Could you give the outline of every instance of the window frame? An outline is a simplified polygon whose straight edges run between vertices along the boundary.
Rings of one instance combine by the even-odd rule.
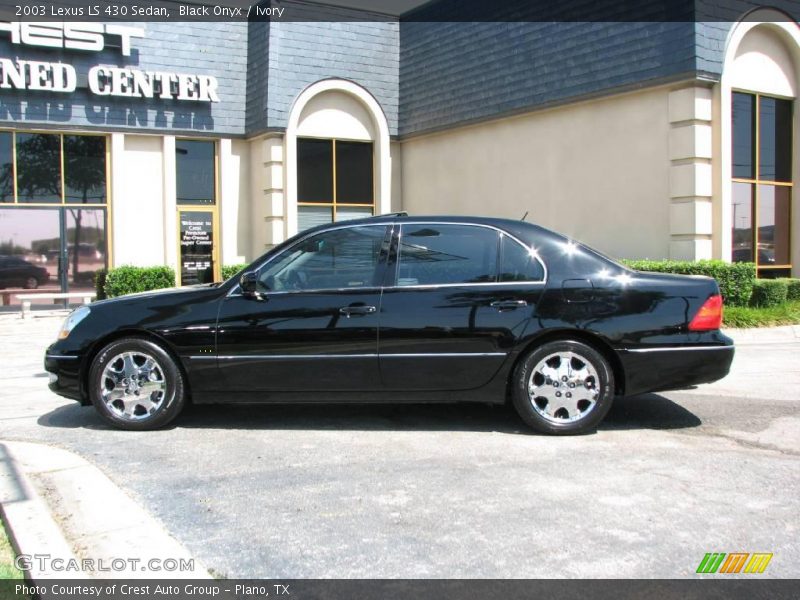
[[[337,138],[306,136],[298,136],[295,143],[299,145],[303,140],[325,141],[332,144],[332,202],[309,202],[300,200],[299,195],[297,200],[298,216],[299,222],[299,207],[321,207],[331,209],[332,223],[347,222],[338,219],[338,207],[351,208],[370,208],[372,216],[376,216],[377,192],[375,140],[361,140],[345,138]],[[372,159],[371,163],[372,177],[372,202],[368,204],[362,203],[356,203],[338,202],[337,181],[337,142],[370,144],[371,148]],[[297,177],[300,178],[300,165],[298,158],[297,171]]]
[[[795,118],[796,105],[795,98],[763,93],[745,89],[733,88],[731,92],[731,107],[735,94],[744,94],[754,97],[753,109],[754,113],[752,139],[753,149],[752,154],[754,178],[733,177],[733,158],[734,140],[731,136],[731,189],[735,183],[746,184],[753,186],[751,197],[751,217],[753,262],[756,266],[757,276],[761,277],[761,271],[792,270],[791,252],[794,243],[791,224],[793,216],[794,192],[794,171],[788,182],[771,180],[761,178],[761,99],[765,97],[772,99],[790,101],[792,109],[793,122]],[[759,227],[760,189],[762,185],[777,187],[784,187],[789,189],[789,208],[788,230],[789,264],[762,265],[759,261],[759,246],[760,242]],[[790,148],[793,153],[795,149],[795,132],[792,131]],[[735,223],[731,226],[731,234],[733,234]],[[731,253],[734,245],[731,241]],[[797,159],[793,155],[792,162]],[[731,120],[734,112],[731,111]]]
[[[390,280],[384,284],[383,289],[400,290],[427,289],[465,287],[485,287],[542,286],[546,285],[548,278],[548,271],[547,266],[533,246],[527,244],[505,230],[488,224],[453,221],[415,220],[396,222],[390,253],[389,266]],[[534,257],[541,266],[543,275],[541,280],[533,281],[505,281],[461,283],[419,284],[399,286],[398,282],[400,266],[400,245],[402,238],[402,227],[407,225],[460,226],[478,227],[494,231],[497,235],[498,248],[495,271],[499,275],[502,257],[502,241],[503,235],[521,246]]]

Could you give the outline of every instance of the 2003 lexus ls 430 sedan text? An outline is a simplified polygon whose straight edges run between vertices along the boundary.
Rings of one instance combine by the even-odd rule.
[[[107,421],[125,429],[151,429],[167,425],[187,403],[286,402],[512,402],[524,421],[537,430],[558,435],[592,430],[607,413],[615,396],[667,390],[718,380],[727,374],[735,351],[731,339],[721,333],[722,299],[714,279],[635,272],[566,237],[527,222],[473,217],[409,217],[402,213],[322,226],[303,232],[265,254],[237,276],[225,282],[130,295],[94,303],[74,310],[44,357],[52,391],[94,406]]]

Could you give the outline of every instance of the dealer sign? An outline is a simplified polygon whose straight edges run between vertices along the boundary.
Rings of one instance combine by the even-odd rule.
[[[88,70],[88,86],[93,95],[104,96],[174,99],[182,101],[219,102],[217,80],[214,76],[139,70],[134,68],[97,65]],[[93,52],[100,52],[108,46],[118,48],[123,56],[130,56],[132,38],[143,38],[145,34],[142,28],[114,24],[92,23],[38,23],[0,22],[0,35],[7,34],[12,44]],[[74,66],[68,63],[13,59],[0,57],[0,89],[35,90],[65,93],[75,92],[77,85],[77,74]]]

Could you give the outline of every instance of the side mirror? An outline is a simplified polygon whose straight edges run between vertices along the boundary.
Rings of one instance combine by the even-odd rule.
[[[243,273],[240,277],[239,283],[243,296],[254,299],[260,300],[264,299],[263,295],[258,291],[258,277],[256,273],[256,272],[250,271]]]

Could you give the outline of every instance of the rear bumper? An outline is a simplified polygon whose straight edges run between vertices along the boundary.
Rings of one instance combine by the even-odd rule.
[[[50,381],[48,386],[50,390],[62,396],[79,401],[83,403],[86,401],[83,397],[80,382],[81,356],[59,354],[56,352],[52,352],[50,347],[45,355],[44,364],[45,369],[50,375]]]
[[[645,348],[621,349],[618,352],[626,377],[624,392],[626,396],[650,392],[673,390],[716,381],[725,377],[729,372],[735,351],[733,341],[720,334],[727,342],[719,344],[700,345],[654,346]]]

